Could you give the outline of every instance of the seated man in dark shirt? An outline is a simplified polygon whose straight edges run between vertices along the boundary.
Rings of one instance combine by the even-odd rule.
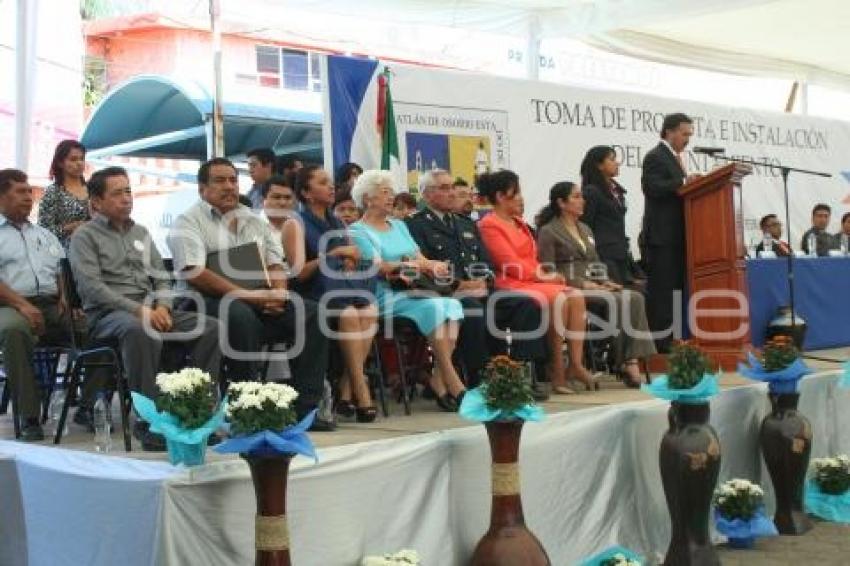
[[[188,344],[193,365],[210,374],[215,384],[218,378],[220,362],[219,323],[215,318],[193,313],[172,310],[171,280],[165,269],[162,258],[146,228],[131,219],[133,200],[127,172],[119,167],[109,167],[95,173],[87,183],[90,198],[97,211],[93,219],[76,230],[71,241],[69,256],[76,282],[90,328],[90,335],[95,342],[117,341],[131,389],[153,399],[159,393],[154,379],[160,370],[163,348],[166,343]],[[141,441],[144,450],[165,451],[164,437],[150,431],[146,422],[136,421],[133,434]]]
[[[759,225],[765,239],[769,237],[772,241],[771,250],[778,256],[787,257],[792,252],[789,244],[781,239],[782,233],[782,225],[776,214],[768,214],[761,219]],[[757,254],[761,254],[765,249],[765,242],[761,241],[756,248]]]
[[[801,248],[806,254],[812,255],[815,251],[817,256],[825,256],[829,255],[829,250],[837,248],[835,237],[827,232],[831,216],[831,206],[822,203],[815,205],[812,211],[812,227],[802,235]],[[815,243],[815,250],[811,250],[809,244],[810,236],[814,235]]]
[[[536,302],[527,296],[518,294],[491,296],[488,281],[483,275],[492,274],[492,265],[475,223],[471,219],[452,212],[455,205],[454,190],[451,176],[445,170],[433,170],[425,173],[420,184],[420,193],[428,206],[406,220],[409,230],[425,257],[433,260],[450,262],[454,275],[460,281],[458,297],[466,310],[456,351],[461,355],[473,385],[478,382],[478,373],[488,356],[506,352],[506,343],[488,331],[486,309],[494,309],[490,317],[501,331],[510,328],[512,337],[510,353],[514,359],[534,362],[539,373],[544,370],[547,353],[544,328],[541,321],[541,312]],[[523,336],[541,330],[535,338]]]

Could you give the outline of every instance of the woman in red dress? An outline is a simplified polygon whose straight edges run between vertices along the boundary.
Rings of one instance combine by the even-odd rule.
[[[585,301],[580,291],[566,286],[563,275],[545,271],[538,261],[537,247],[532,233],[522,218],[523,202],[518,176],[511,171],[503,170],[493,173],[483,174],[478,177],[476,185],[480,195],[486,197],[493,206],[493,212],[477,223],[482,239],[491,257],[496,273],[495,282],[496,288],[529,294],[550,310],[548,334],[550,346],[550,356],[549,373],[553,392],[560,394],[575,393],[566,386],[568,377],[583,383],[588,391],[599,386],[582,362],[585,328]],[[562,354],[562,347],[565,337],[568,343],[569,373],[565,371]]]

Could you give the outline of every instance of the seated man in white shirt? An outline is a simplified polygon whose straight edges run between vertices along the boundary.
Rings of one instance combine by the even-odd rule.
[[[292,358],[292,386],[300,393],[294,405],[299,418],[318,406],[324,392],[324,382],[328,359],[328,341],[319,328],[317,303],[296,296],[290,297],[286,288],[282,246],[279,238],[274,236],[267,222],[238,203],[237,172],[232,163],[225,158],[216,158],[204,163],[199,169],[198,180],[201,200],[179,217],[168,237],[168,243],[173,255],[175,272],[204,297],[207,313],[220,319],[226,326],[227,343],[233,355],[227,354],[227,376],[232,382],[257,379],[260,368],[262,345],[279,341],[301,343],[300,352]],[[207,267],[208,254],[252,243],[257,243],[268,271],[270,289],[246,289]],[[318,419],[314,423],[313,430],[333,430],[332,423]],[[294,300],[300,302],[299,309],[294,304]]]

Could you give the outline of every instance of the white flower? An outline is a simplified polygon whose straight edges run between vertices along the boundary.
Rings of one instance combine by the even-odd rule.
[[[177,373],[161,373],[156,376],[156,383],[161,392],[164,394],[173,396],[182,393],[190,393],[195,390],[200,388],[209,387],[211,379],[208,374],[197,368],[185,368]]]

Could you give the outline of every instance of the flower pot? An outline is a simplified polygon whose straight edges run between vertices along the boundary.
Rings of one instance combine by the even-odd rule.
[[[181,463],[187,466],[195,466],[204,464],[207,445],[208,436],[204,436],[200,442],[196,443],[187,443],[172,439],[166,436],[166,443],[170,463],[174,465]]]
[[[728,547],[735,549],[751,549],[754,545],[754,537],[747,537],[743,538],[733,537],[728,537]]]
[[[276,454],[259,456],[248,454],[241,454],[250,467],[257,504],[257,513],[255,523],[255,545],[256,551],[255,566],[291,566],[289,549],[289,534],[286,519],[286,494],[289,465],[293,454]]]
[[[800,535],[812,529],[812,523],[803,510],[804,484],[808,468],[812,443],[812,432],[811,425],[807,418],[796,410],[799,398],[799,393],[771,394],[772,412],[763,419],[760,434],[760,442],[762,453],[770,474],[776,497],[777,507],[774,522],[780,534],[789,535]]]
[[[520,482],[518,466],[518,452],[524,420],[497,421],[485,422],[492,454],[492,501],[490,526],[487,532],[477,545],[470,562],[470,566],[549,566],[551,563],[539,540],[525,526],[520,493]]]
[[[802,351],[807,329],[807,322],[795,311],[792,322],[792,312],[790,306],[782,306],[777,309],[777,314],[768,324],[766,335],[766,341],[776,336],[790,336],[797,349]]]
[[[661,475],[671,521],[672,532],[670,544],[663,564],[673,566],[715,566],[721,563],[709,536],[709,518],[713,492],[719,473],[721,454],[719,439],[715,431],[708,423],[710,408],[709,403],[689,404],[672,402],[668,415],[670,427],[662,439],[659,456]]]

